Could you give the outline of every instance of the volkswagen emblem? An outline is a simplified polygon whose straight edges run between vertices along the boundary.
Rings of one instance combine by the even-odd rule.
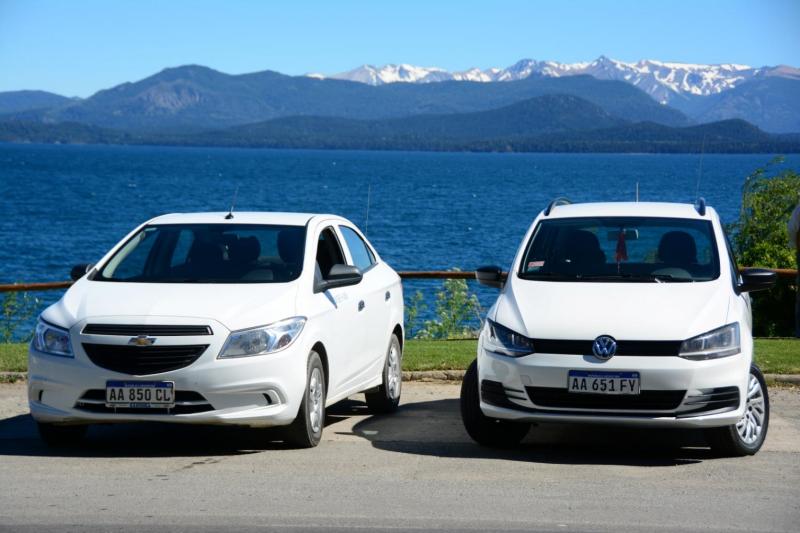
[[[593,354],[599,359],[603,360],[607,360],[614,356],[617,350],[617,345],[616,340],[612,337],[607,335],[603,335],[596,338],[593,343],[592,350]]]
[[[153,337],[150,337],[146,335],[140,335],[131,338],[128,343],[130,345],[138,346],[142,347],[149,346],[153,345],[157,339]]]

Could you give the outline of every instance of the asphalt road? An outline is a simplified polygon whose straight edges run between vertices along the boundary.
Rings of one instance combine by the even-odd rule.
[[[369,417],[361,400],[344,401],[330,410],[323,443],[314,450],[287,450],[272,431],[145,424],[93,427],[84,448],[76,451],[51,451],[41,444],[26,409],[23,384],[0,386],[0,530],[43,531],[282,531],[351,531],[356,529],[386,531],[465,530],[510,531],[571,530],[658,531],[691,530],[716,531],[800,531],[800,390],[772,390],[773,414],[765,448],[753,458],[714,459],[697,433],[593,427],[538,426],[517,451],[497,451],[480,448],[468,439],[458,418],[457,385],[409,383],[404,386],[404,406],[395,416]]]

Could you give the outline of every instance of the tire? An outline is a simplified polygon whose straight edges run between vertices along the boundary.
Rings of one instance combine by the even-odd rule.
[[[75,446],[81,443],[87,433],[88,425],[58,425],[41,422],[37,424],[40,436],[45,443],[51,447],[68,447]]]
[[[480,408],[480,402],[478,378],[477,361],[473,361],[466,372],[462,384],[460,402],[462,421],[467,432],[474,441],[484,446],[507,448],[517,446],[528,432],[531,424],[495,419],[485,416]]]
[[[371,412],[377,414],[387,414],[396,411],[399,405],[402,389],[402,349],[399,340],[395,334],[392,333],[384,364],[382,384],[373,392],[369,392],[365,393],[366,402]]]
[[[325,420],[325,410],[326,390],[324,369],[319,354],[313,351],[309,355],[307,365],[307,379],[302,401],[296,418],[286,429],[285,438],[286,442],[295,448],[309,448],[317,446],[320,442]]]
[[[761,370],[754,363],[750,369],[746,398],[744,399],[746,406],[744,415],[737,424],[721,427],[706,430],[706,438],[715,454],[725,457],[736,457],[754,455],[762,446],[768,432],[770,407],[767,385]]]

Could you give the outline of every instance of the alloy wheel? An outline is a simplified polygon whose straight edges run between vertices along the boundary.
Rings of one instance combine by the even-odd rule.
[[[761,385],[757,377],[751,374],[749,379],[745,412],[742,417],[736,425],[737,431],[742,442],[750,445],[758,441],[761,436],[763,430],[766,414],[763,390]]]
[[[316,433],[321,430],[323,419],[324,402],[323,397],[324,396],[322,376],[321,372],[319,368],[313,368],[309,381],[308,390],[309,418],[312,431]]]
[[[387,387],[388,395],[393,401],[399,397],[400,393],[402,375],[401,373],[399,351],[397,345],[393,342],[388,355],[387,368]]]

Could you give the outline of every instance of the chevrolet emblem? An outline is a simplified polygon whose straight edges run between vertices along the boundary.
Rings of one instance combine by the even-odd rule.
[[[150,337],[146,335],[140,335],[131,338],[128,343],[129,345],[142,346],[140,347],[150,346],[154,344],[157,339],[153,337]]]

